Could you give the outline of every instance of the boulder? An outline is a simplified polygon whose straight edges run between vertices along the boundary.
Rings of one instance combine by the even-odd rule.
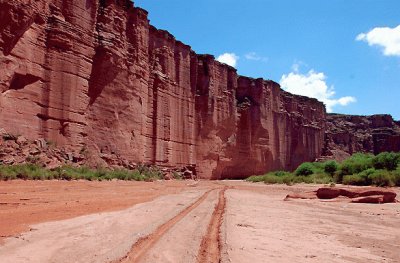
[[[320,199],[331,199],[339,197],[341,194],[341,189],[332,187],[326,188],[319,188],[316,193],[317,197]]]
[[[39,140],[38,138],[35,142],[38,148],[39,147],[41,149],[47,149],[48,147],[47,141],[45,139],[41,138]]]
[[[373,198],[369,199],[362,199],[362,197],[381,196],[382,198],[382,203],[391,203],[395,201],[396,197],[396,193],[390,190],[382,188],[367,187],[363,188],[336,188],[330,187],[332,188],[321,188],[317,190],[317,197],[320,199],[331,199],[336,198],[340,196],[344,196],[352,199],[368,201],[366,200],[373,200]]]
[[[374,204],[391,203],[395,201],[395,200],[390,201],[386,199],[386,202],[383,195],[373,195],[369,196],[353,198],[351,201],[353,203],[367,203]]]
[[[16,143],[19,145],[23,145],[28,143],[28,141],[24,136],[20,136],[16,139]]]
[[[285,197],[284,201],[287,201],[293,199],[318,199],[318,198],[315,191],[311,192],[299,193],[295,193],[289,194]]]

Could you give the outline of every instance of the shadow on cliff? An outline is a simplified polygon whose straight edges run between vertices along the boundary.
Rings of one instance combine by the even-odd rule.
[[[17,4],[12,1],[8,2],[0,3],[0,28],[2,43],[0,42],[2,46],[4,55],[9,55],[22,37],[32,26],[34,23],[41,24],[45,23],[43,17],[38,14],[36,14],[32,8],[20,8]]]
[[[12,78],[9,89],[12,90],[19,90],[25,88],[25,87],[38,81],[42,79],[41,78],[37,76],[35,76],[31,74],[22,74],[15,72]]]
[[[103,47],[97,47],[93,61],[92,71],[90,76],[89,83],[88,95],[90,99],[89,102],[89,106],[93,105],[97,99],[102,93],[106,86],[113,82],[117,75],[119,70],[118,71],[117,63],[118,57],[114,55],[109,52]]]

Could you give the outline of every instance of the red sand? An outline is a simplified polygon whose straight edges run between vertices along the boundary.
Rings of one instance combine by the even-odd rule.
[[[0,233],[3,243],[0,247],[1,262],[103,262],[148,262],[201,263],[217,261],[226,262],[349,262],[400,262],[399,228],[400,216],[400,203],[378,205],[337,202],[326,202],[318,200],[300,200],[282,201],[287,194],[316,190],[320,185],[272,186],[234,181],[211,182],[175,181],[146,183],[142,182],[114,182],[14,181],[0,183]]]

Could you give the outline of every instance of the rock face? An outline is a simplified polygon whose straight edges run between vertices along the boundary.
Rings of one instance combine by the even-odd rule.
[[[126,162],[150,163],[168,167],[189,167],[201,177],[214,179],[242,177],[275,169],[292,169],[302,162],[314,160],[321,155],[323,145],[325,110],[323,104],[315,100],[286,93],[275,82],[237,76],[235,69],[218,62],[211,55],[198,55],[188,46],[178,41],[169,33],[155,28],[149,24],[146,11],[133,6],[132,1],[112,0],[0,0],[0,126],[12,134],[22,135],[31,140],[42,138],[70,151],[90,153],[92,165],[107,165],[109,160],[118,160],[113,164],[122,165]]]
[[[325,125],[325,106],[317,100],[285,93],[276,82],[238,76],[235,69],[216,61],[213,56],[196,54],[190,47],[178,41],[166,31],[159,30],[150,25],[146,11],[136,7],[128,0],[0,0],[0,128],[4,128],[9,134],[22,135],[29,140],[43,139],[71,154],[79,155],[84,151],[89,165],[112,165],[129,167],[135,163],[145,163],[168,167],[182,167],[200,177],[209,179],[240,178],[279,169],[293,169],[305,161],[313,161],[321,156],[324,147]],[[334,132],[330,132],[327,152],[337,148],[345,152],[353,143],[349,139],[341,146]],[[386,140],[386,134],[381,133],[372,140]],[[390,139],[385,143],[392,145]],[[328,125],[328,131],[334,130]]]
[[[334,114],[328,114],[326,120],[327,122],[326,126],[325,145],[323,153],[324,157],[342,160],[357,152],[364,152],[376,154],[386,151],[400,152],[400,122],[397,122],[389,115],[358,116],[354,116]]]

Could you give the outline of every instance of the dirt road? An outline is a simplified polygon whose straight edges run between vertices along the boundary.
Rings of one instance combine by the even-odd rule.
[[[258,262],[400,262],[400,204],[369,205],[334,202],[322,202],[318,200],[304,200],[282,201],[289,192],[314,190],[318,186],[271,186],[241,182],[199,182],[184,181],[147,183],[127,182],[0,182],[0,235],[4,237],[0,246],[0,262],[169,262],[173,263]]]

